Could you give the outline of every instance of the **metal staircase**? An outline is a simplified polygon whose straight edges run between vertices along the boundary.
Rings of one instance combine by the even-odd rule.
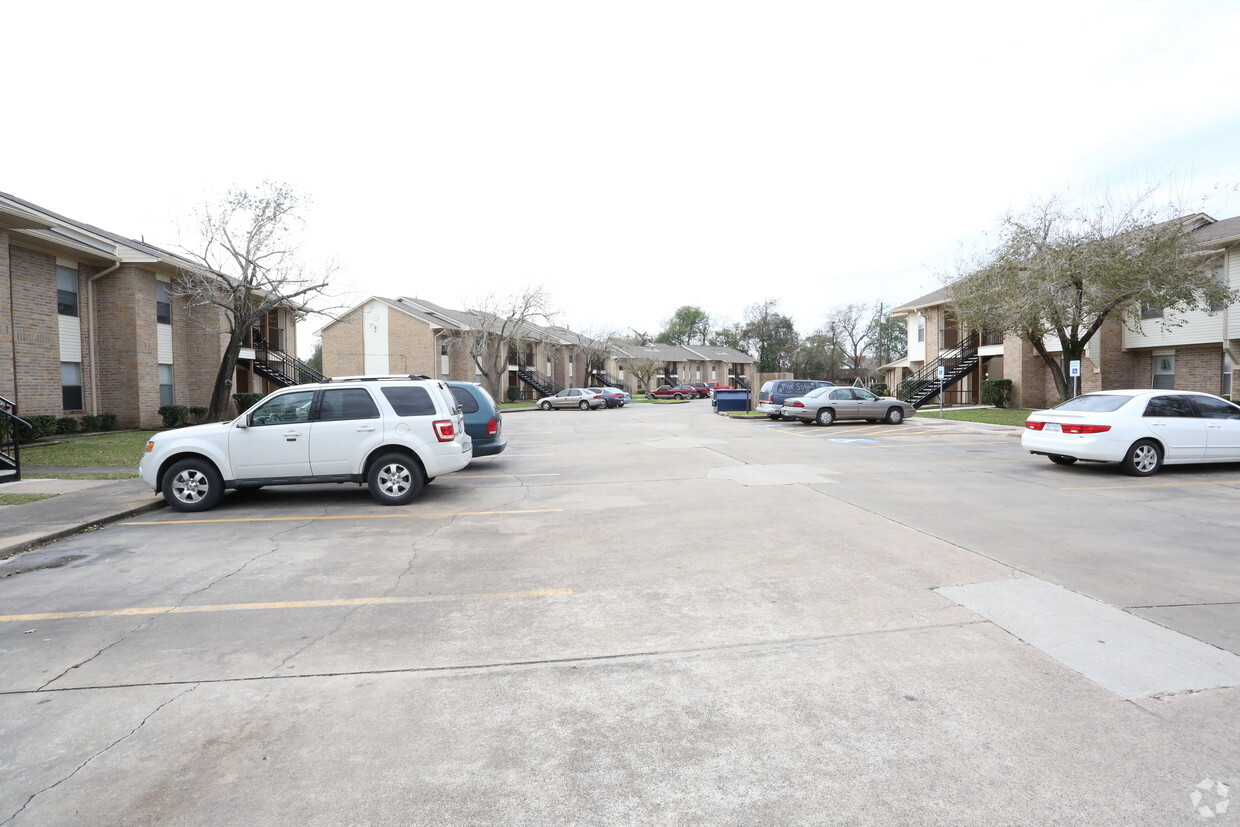
[[[915,408],[920,408],[935,398],[940,392],[954,386],[977,366],[979,358],[978,351],[979,338],[977,332],[967,335],[960,345],[943,353],[936,359],[926,364],[917,374],[901,382],[897,390],[897,396]],[[940,381],[938,377],[938,369],[941,365],[944,369],[944,378]]]
[[[736,375],[730,377],[733,387],[737,389],[752,390],[744,376]]]
[[[254,372],[281,387],[321,382],[327,377],[297,358],[271,347],[258,329],[252,331],[255,348]]]
[[[18,416],[16,404],[7,398],[0,397],[0,483],[21,481],[21,475],[19,431],[33,431],[31,424]]]
[[[589,378],[600,386],[617,388],[627,391],[623,383],[613,377],[606,370],[598,369],[589,372]]]
[[[523,359],[519,359],[518,364],[517,376],[523,382],[543,396],[552,396],[564,388],[558,385],[549,377],[536,370]]]

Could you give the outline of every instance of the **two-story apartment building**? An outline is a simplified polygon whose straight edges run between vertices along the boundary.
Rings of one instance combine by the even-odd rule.
[[[15,402],[21,414],[67,416],[114,413],[121,427],[161,427],[160,405],[207,406],[227,339],[219,312],[193,306],[178,295],[174,285],[179,273],[194,263],[173,253],[55,213],[11,195],[0,193],[0,309],[0,396]],[[272,312],[261,326],[273,350],[296,351],[294,307]],[[276,387],[255,362],[263,358],[251,347],[242,351],[233,390],[264,392]]]
[[[1081,364],[1080,391],[1137,387],[1167,387],[1230,395],[1233,389],[1240,345],[1240,303],[1177,312],[1152,307],[1140,308],[1140,324],[1128,324],[1110,318],[1089,342]],[[908,357],[881,368],[889,387],[895,390],[902,381],[943,363],[950,380],[944,393],[945,404],[975,404],[980,402],[980,383],[983,378],[1012,380],[1014,406],[1037,408],[1056,403],[1059,394],[1049,369],[1030,344],[1013,335],[998,337],[964,329],[956,320],[947,286],[893,309],[892,316],[907,320]],[[1218,220],[1202,215],[1192,217],[1194,238],[1203,252],[1203,265],[1218,279],[1240,291],[1240,217]],[[1044,343],[1052,353],[1059,353],[1058,339],[1049,336]]]
[[[482,331],[498,329],[496,320],[483,320],[474,312],[449,309],[423,299],[370,297],[321,329],[324,374],[331,376],[367,374],[415,374],[487,384],[467,349]],[[713,380],[726,385],[741,382],[752,372],[753,358],[735,349],[709,346],[603,344],[563,326],[524,324],[520,330],[517,347],[509,354],[504,378],[491,389],[503,398],[536,399],[565,387],[610,384],[638,392],[648,389],[626,369],[626,361],[655,358],[660,364],[655,384]]]

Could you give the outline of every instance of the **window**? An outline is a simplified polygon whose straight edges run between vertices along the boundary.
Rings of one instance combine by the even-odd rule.
[[[156,308],[157,322],[163,324],[171,324],[171,315],[169,287],[167,283],[160,281],[156,281]]]
[[[1175,355],[1155,355],[1152,360],[1152,387],[1160,389],[1173,389],[1175,385]]]
[[[449,386],[452,393],[464,413],[476,413],[479,409],[479,404],[473,395],[465,388],[457,386]]]
[[[916,342],[924,342],[925,340],[926,321],[924,314],[918,313],[917,318],[917,335]]]
[[[62,389],[62,409],[67,410],[83,410],[82,368],[80,363],[62,362],[61,367]]]
[[[424,387],[383,387],[382,393],[398,416],[411,416],[436,415],[436,410],[433,401]]]
[[[1193,417],[1195,414],[1187,399],[1182,396],[1167,395],[1150,398],[1144,413],[1144,417]]]
[[[1202,396],[1195,396],[1191,398],[1201,417],[1215,419],[1240,419],[1240,408],[1223,400]]]
[[[1225,351],[1223,354],[1223,359],[1221,388],[1220,395],[1229,396],[1232,394],[1232,376],[1234,369],[1234,363],[1230,352]]]
[[[370,419],[379,418],[379,411],[368,391],[362,388],[324,390],[317,420],[327,421]]]
[[[256,426],[293,424],[308,422],[311,402],[313,401],[314,391],[304,391],[289,393],[273,398],[254,411],[251,417],[251,424]]]
[[[1164,307],[1146,302],[1141,303],[1141,319],[1151,319],[1162,318],[1164,314]]]
[[[1212,280],[1224,288],[1228,287],[1228,282],[1225,270],[1222,266],[1217,266],[1212,269],[1211,274]],[[1209,312],[1220,312],[1226,308],[1225,302],[1212,302],[1209,306]]]
[[[169,364],[159,364],[159,391],[160,405],[162,406],[175,404],[173,370],[173,365]]]
[[[58,265],[56,269],[57,275],[57,311],[59,315],[75,317],[79,316],[78,301],[78,274],[76,269]]]

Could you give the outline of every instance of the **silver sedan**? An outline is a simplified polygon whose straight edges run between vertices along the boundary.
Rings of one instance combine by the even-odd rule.
[[[538,403],[538,407],[543,410],[550,410],[554,408],[579,408],[583,410],[597,409],[605,405],[605,397],[600,393],[596,393],[588,389],[578,388],[567,388],[554,395],[541,399]]]
[[[853,420],[857,419],[898,424],[917,413],[911,405],[894,397],[880,397],[866,389],[858,387],[827,386],[814,389],[804,396],[786,399],[781,408],[781,416],[786,419],[796,419],[806,424],[815,423],[826,426],[838,420]]]

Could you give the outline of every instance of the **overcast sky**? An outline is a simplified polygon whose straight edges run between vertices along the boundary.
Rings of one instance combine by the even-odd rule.
[[[0,189],[76,219],[170,248],[193,239],[177,232],[203,198],[272,178],[312,198],[304,258],[311,267],[337,258],[344,301],[413,294],[453,308],[541,284],[552,295],[561,323],[582,331],[629,327],[654,333],[680,305],[699,305],[721,323],[741,320],[745,307],[771,296],[806,335],[837,305],[853,301],[903,303],[933,289],[961,253],[977,249],[1005,212],[1056,192],[1090,203],[1106,191],[1123,196],[1160,181],[1181,205],[1222,218],[1240,214],[1240,94],[1233,40],[1240,29],[1240,4],[1233,2],[749,2],[538,2],[248,3],[12,3],[4,9],[5,71]]]

